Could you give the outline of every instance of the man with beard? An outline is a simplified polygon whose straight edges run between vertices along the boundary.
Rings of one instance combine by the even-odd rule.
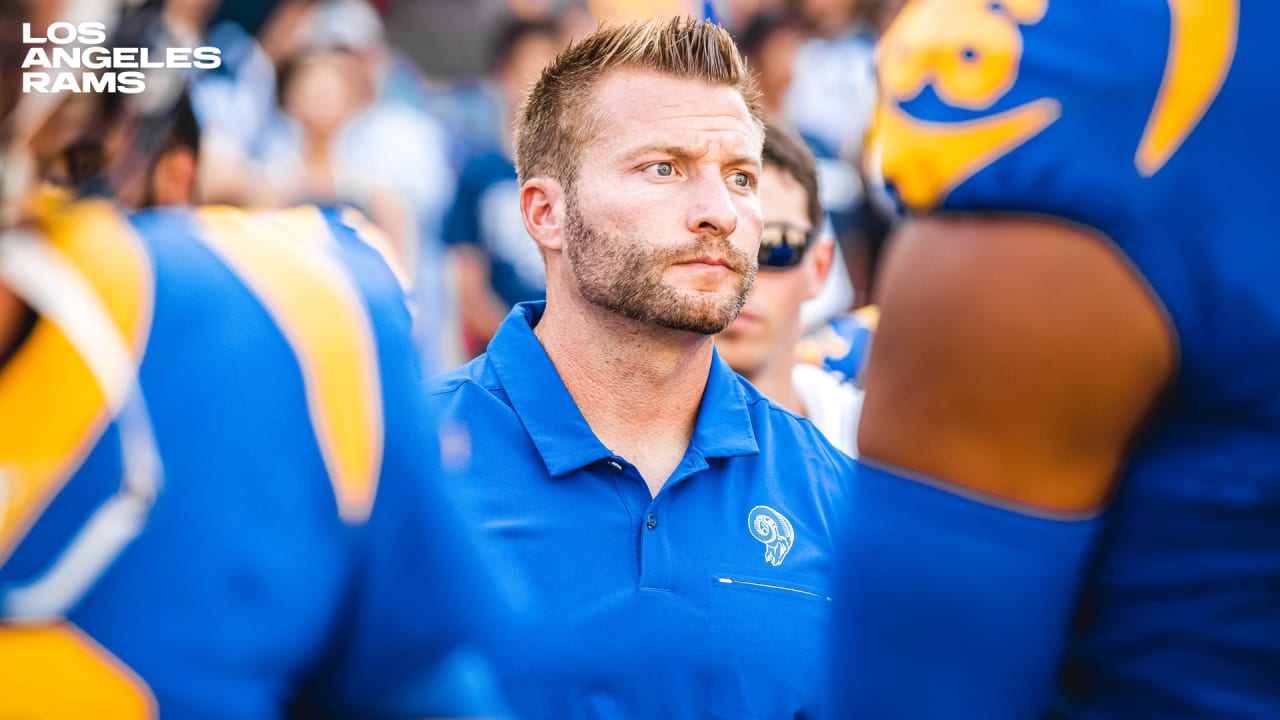
[[[459,492],[490,553],[527,612],[529,631],[501,668],[514,709],[527,718],[664,718],[821,717],[823,690],[817,680],[828,608],[834,509],[842,502],[851,465],[809,422],[774,404],[738,377],[715,353],[712,338],[738,315],[755,273],[762,223],[758,192],[763,134],[758,95],[728,34],[708,22],[669,20],[606,26],[562,53],[541,75],[517,118],[516,155],[523,220],[546,260],[547,301],[516,306],[482,357],[430,384],[456,431],[446,442],[446,461],[468,471]]]

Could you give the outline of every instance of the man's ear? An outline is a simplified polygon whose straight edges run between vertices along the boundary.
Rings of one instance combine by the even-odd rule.
[[[807,280],[806,300],[810,300],[816,297],[821,290],[832,267],[835,248],[835,243],[827,238],[819,238],[809,249],[805,259]]]
[[[525,182],[520,191],[520,207],[526,230],[544,252],[551,251],[559,252],[562,248],[562,232],[564,217],[564,193],[561,184],[554,179],[543,177],[535,177]]]

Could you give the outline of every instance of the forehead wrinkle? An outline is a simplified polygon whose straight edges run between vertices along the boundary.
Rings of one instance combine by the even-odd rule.
[[[709,154],[717,144],[736,159],[732,162],[758,166],[764,136],[763,129],[751,114],[740,93],[732,87],[716,85],[658,74],[621,69],[613,71],[597,81],[597,92],[588,99],[588,110],[601,120],[594,144],[597,151],[622,150],[614,156],[614,162],[631,159],[648,151],[665,151],[696,159]],[[721,111],[708,111],[689,101],[685,93],[673,87],[683,85],[686,90],[691,83],[702,87],[716,104],[732,105]],[[636,139],[634,149],[619,148],[614,142],[599,145],[600,138],[611,136],[619,140],[633,135]],[[731,137],[715,137],[724,133]],[[656,76],[658,83],[649,83]]]
[[[664,142],[657,142],[645,143],[627,151],[622,155],[622,159],[632,159],[649,154],[661,154],[696,160],[712,154],[714,145],[723,145],[724,143],[713,140],[704,140],[696,143]],[[730,158],[725,161],[726,164],[761,164],[761,157],[730,149],[725,151],[732,154]]]
[[[760,133],[750,123],[735,123],[730,127],[677,127],[671,133],[659,123],[630,117],[623,127],[638,126],[641,131],[635,150],[628,150],[626,154],[637,154],[646,150],[658,150],[679,151],[684,155],[701,156],[709,153],[714,146],[726,147],[728,152],[743,154],[742,150],[735,149],[741,140],[758,157],[762,149],[763,141]]]

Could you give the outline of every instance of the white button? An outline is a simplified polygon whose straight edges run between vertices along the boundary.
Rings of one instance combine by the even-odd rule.
[[[619,471],[623,470],[621,464],[616,461],[610,460],[608,463],[614,470]]]

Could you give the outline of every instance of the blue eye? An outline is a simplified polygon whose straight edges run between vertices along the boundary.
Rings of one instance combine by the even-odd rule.
[[[660,177],[671,177],[674,173],[674,167],[672,163],[668,162],[660,162],[650,166],[654,173]]]
[[[748,174],[744,172],[737,172],[732,175],[732,181],[737,187],[747,188],[752,186],[752,177]]]

